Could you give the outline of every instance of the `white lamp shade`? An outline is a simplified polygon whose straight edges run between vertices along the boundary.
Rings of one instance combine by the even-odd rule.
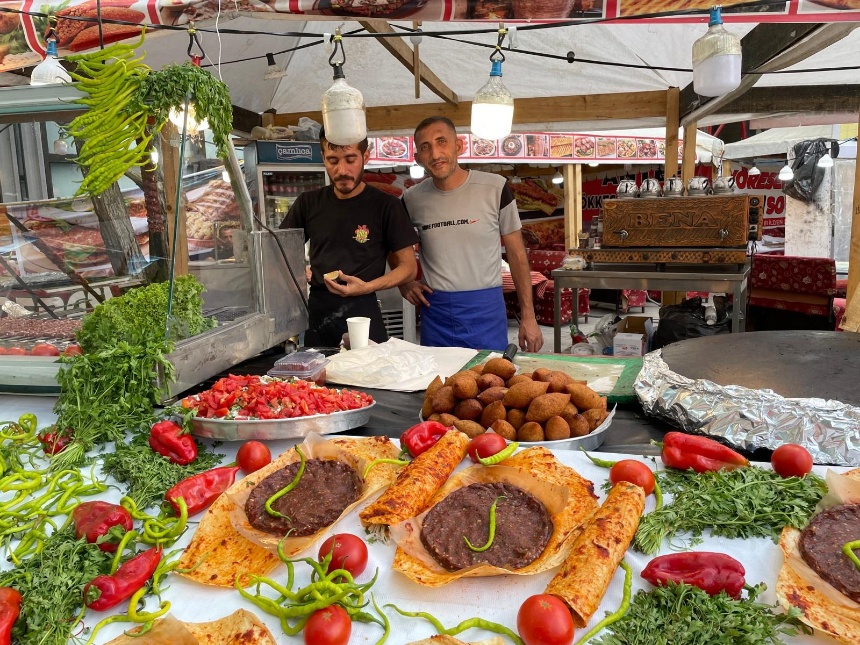
[[[561,173],[560,172],[556,172],[551,179],[552,183],[558,185],[563,183],[564,179]]]
[[[501,61],[493,61],[490,76],[487,82],[476,94],[472,103],[471,114],[471,133],[477,137],[492,140],[496,140],[507,136],[511,133],[514,108],[514,101],[512,95],[502,82],[501,71]]]
[[[410,166],[409,171],[411,178],[416,179],[420,179],[424,177],[425,172],[423,166],[417,165]]]
[[[748,176],[757,176],[761,174],[760,168],[759,170],[756,165],[753,165],[748,171]]]
[[[782,167],[778,175],[778,179],[783,182],[792,180],[794,176],[793,170],[787,162],[786,165]]]
[[[829,168],[833,167],[834,163],[832,156],[828,153],[827,153],[819,159],[816,166],[823,168]]]
[[[326,140],[335,145],[356,145],[367,137],[366,117],[363,97],[360,91],[350,86],[345,79],[336,76],[333,85],[323,94],[321,102],[323,123]]]
[[[693,80],[694,90],[697,94],[710,97],[721,96],[735,89],[740,85],[742,52],[740,37],[724,29],[719,7],[712,7],[707,33],[693,44],[692,54],[693,64]]]

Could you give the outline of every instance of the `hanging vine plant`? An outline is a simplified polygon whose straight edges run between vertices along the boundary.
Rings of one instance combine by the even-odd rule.
[[[171,109],[182,109],[188,96],[191,100],[197,121],[207,120],[213,134],[213,139],[219,158],[226,158],[228,149],[229,137],[232,127],[232,105],[227,85],[208,72],[197,66],[190,63],[180,65],[176,64],[169,65],[158,71],[153,71],[143,78],[135,95],[135,103],[142,109],[147,110],[157,125],[155,129],[159,130],[168,120]]]

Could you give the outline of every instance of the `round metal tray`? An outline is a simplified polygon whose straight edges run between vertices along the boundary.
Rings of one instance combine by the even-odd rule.
[[[257,420],[236,420],[192,418],[192,434],[202,437],[227,441],[242,441],[251,439],[270,440],[302,438],[313,432],[320,434],[328,434],[346,431],[364,425],[369,421],[372,409],[377,403],[373,402],[368,406],[359,409],[287,419]]]

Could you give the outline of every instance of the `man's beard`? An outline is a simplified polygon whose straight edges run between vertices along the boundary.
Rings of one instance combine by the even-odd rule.
[[[363,179],[364,172],[362,168],[354,180],[354,182],[352,177],[346,176],[339,176],[333,179],[332,182],[335,190],[342,194],[347,195],[356,189]],[[338,181],[347,180],[353,181],[350,188],[347,190],[342,190],[338,185]]]

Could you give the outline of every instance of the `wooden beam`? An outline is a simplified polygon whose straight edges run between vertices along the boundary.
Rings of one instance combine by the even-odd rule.
[[[533,98],[515,98],[514,124],[546,123],[572,121],[584,121],[630,119],[649,117],[665,118],[667,109],[667,92],[661,91]],[[430,116],[445,116],[451,119],[456,126],[469,126],[471,119],[471,102],[461,101],[456,107],[443,103],[434,103],[371,107],[366,109],[368,132],[384,132],[408,130],[413,128],[423,119]],[[275,114],[274,125],[281,126],[296,125],[300,117],[308,117],[322,123],[321,113],[317,111]]]
[[[454,106],[458,104],[459,100],[456,93],[452,90],[431,70],[424,64],[419,64],[419,71],[422,82],[434,93],[448,103]],[[411,72],[415,74],[415,66],[413,60],[413,50],[400,38],[381,38],[376,40],[393,56]],[[383,20],[358,21],[370,33],[396,33],[389,23]]]
[[[776,112],[802,112],[806,113],[823,112],[852,112],[857,110],[860,105],[860,85],[817,85],[811,86],[755,87],[749,90],[743,95],[733,100],[719,110],[723,114],[764,114]]]
[[[189,258],[186,229],[186,215],[184,199],[180,199],[179,204],[178,226],[175,226],[177,197],[177,177],[182,165],[179,153],[179,147],[172,145],[171,141],[181,137],[175,126],[169,120],[161,130],[161,164],[164,181],[165,217],[168,246],[168,258],[173,257],[173,274],[177,276],[188,274]]]
[[[666,117],[666,129],[665,162],[664,177],[669,178],[678,175],[678,156],[675,152],[678,148],[678,134],[680,122],[680,115],[679,104],[680,90],[676,87],[672,87],[667,90]]]
[[[564,179],[564,214],[565,248],[569,250],[578,247],[578,232],[583,229],[582,208],[582,164],[565,164],[562,171]]]
[[[683,152],[682,166],[681,173],[682,182],[685,189],[695,172],[696,146],[696,138],[697,132],[696,123],[691,123],[684,127]]]
[[[842,322],[842,329],[855,332],[860,331],[860,157],[855,162],[855,174],[852,211],[852,217],[851,238],[849,252],[849,267],[847,291],[847,306]],[[860,127],[860,114],[858,114],[858,124]]]
[[[250,134],[253,128],[262,125],[262,119],[260,114],[233,104],[232,109],[232,131],[246,134]]]

